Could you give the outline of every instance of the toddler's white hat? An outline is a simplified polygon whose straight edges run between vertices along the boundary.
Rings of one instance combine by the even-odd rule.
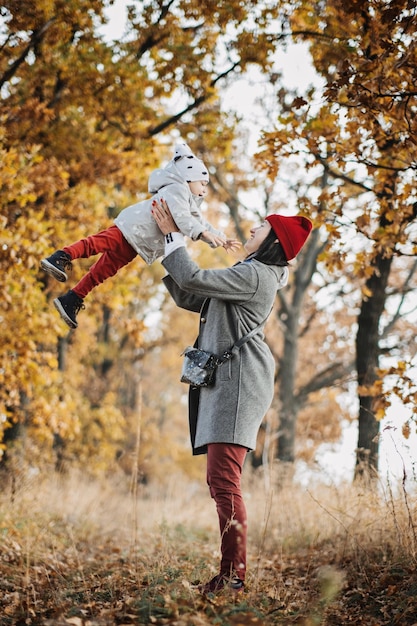
[[[173,160],[167,165],[171,165],[173,161],[176,169],[185,182],[209,181],[209,174],[207,169],[202,160],[195,156],[187,144],[184,142],[176,145]]]

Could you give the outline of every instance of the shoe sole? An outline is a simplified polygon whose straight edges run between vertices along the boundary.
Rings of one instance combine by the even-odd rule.
[[[204,596],[213,595],[227,594],[238,595],[243,594],[245,590],[245,586],[243,584],[241,587],[235,588],[227,584],[223,586],[219,586],[213,589],[207,589],[208,584],[202,584],[204,585],[199,585],[194,588]]]
[[[62,270],[60,270],[48,261],[49,260],[43,259],[40,264],[42,269],[54,278],[60,282],[66,282],[68,278],[67,274]]]
[[[56,309],[59,313],[61,317],[71,329],[73,329],[77,328],[78,324],[71,319],[66,312],[58,298],[57,298],[55,299],[54,299],[53,303]]]

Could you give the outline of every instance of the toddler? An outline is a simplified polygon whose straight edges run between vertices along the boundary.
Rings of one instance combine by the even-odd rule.
[[[200,239],[214,247],[222,246],[227,250],[234,250],[240,245],[238,241],[225,238],[225,234],[211,226],[202,216],[200,206],[207,192],[209,177],[208,171],[203,162],[193,154],[186,143],[176,145],[173,159],[163,168],[153,171],[149,177],[148,190],[154,197],[124,208],[109,228],[96,234],[64,247],[41,261],[41,268],[60,282],[64,282],[68,279],[67,271],[71,269],[73,259],[86,258],[101,253],[100,257],[83,278],[68,292],[54,300],[54,304],[62,318],[70,328],[77,328],[77,314],[84,306],[83,301],[89,292],[139,255],[148,265],[164,254],[164,238],[151,213],[152,202],[164,199],[168,204],[176,223],[183,234],[195,241]]]

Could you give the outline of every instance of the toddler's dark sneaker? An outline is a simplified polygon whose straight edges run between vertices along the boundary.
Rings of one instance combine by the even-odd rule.
[[[232,577],[224,574],[218,574],[207,583],[198,586],[198,590],[204,595],[212,594],[216,594],[225,591],[231,591],[235,593],[239,593],[244,591],[244,582],[236,576]]]
[[[62,250],[58,250],[48,257],[44,259],[40,262],[41,268],[46,272],[52,276],[57,280],[61,282],[65,282],[68,278],[66,270],[72,270],[71,256]]]
[[[83,301],[74,291],[70,290],[67,293],[60,297],[56,298],[53,302],[62,319],[66,322],[69,327],[75,329],[78,325],[76,318],[79,311],[85,308]]]

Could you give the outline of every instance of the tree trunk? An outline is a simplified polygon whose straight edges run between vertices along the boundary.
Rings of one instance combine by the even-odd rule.
[[[358,445],[356,459],[355,478],[373,479],[378,474],[378,445],[379,423],[375,418],[374,408],[375,394],[369,393],[363,387],[371,388],[378,378],[377,371],[379,364],[379,350],[380,320],[384,309],[386,298],[386,289],[393,257],[387,258],[380,254],[375,259],[375,271],[366,283],[366,289],[371,295],[363,298],[360,313],[358,319],[358,328],[356,340],[356,361],[359,390],[359,424]]]
[[[298,331],[299,319],[294,313],[286,320],[285,329],[284,346],[279,378],[279,390],[280,406],[279,425],[278,452],[277,456],[280,461],[293,463],[295,458],[295,439],[297,410],[294,398],[296,368],[298,355]]]
[[[282,358],[279,366],[278,377],[280,405],[278,443],[276,454],[277,460],[288,463],[293,463],[295,458],[295,440],[297,415],[300,408],[296,399],[296,374],[298,359],[298,338],[300,326],[300,317],[303,303],[317,265],[317,258],[324,245],[320,240],[318,230],[313,230],[305,247],[300,255],[298,267],[293,274],[292,297],[286,299],[283,293],[279,293],[281,304],[279,315],[284,326],[284,345]]]
[[[57,349],[58,371],[65,372],[67,368],[67,358],[68,348],[69,334],[63,337],[58,337],[57,345]]]

